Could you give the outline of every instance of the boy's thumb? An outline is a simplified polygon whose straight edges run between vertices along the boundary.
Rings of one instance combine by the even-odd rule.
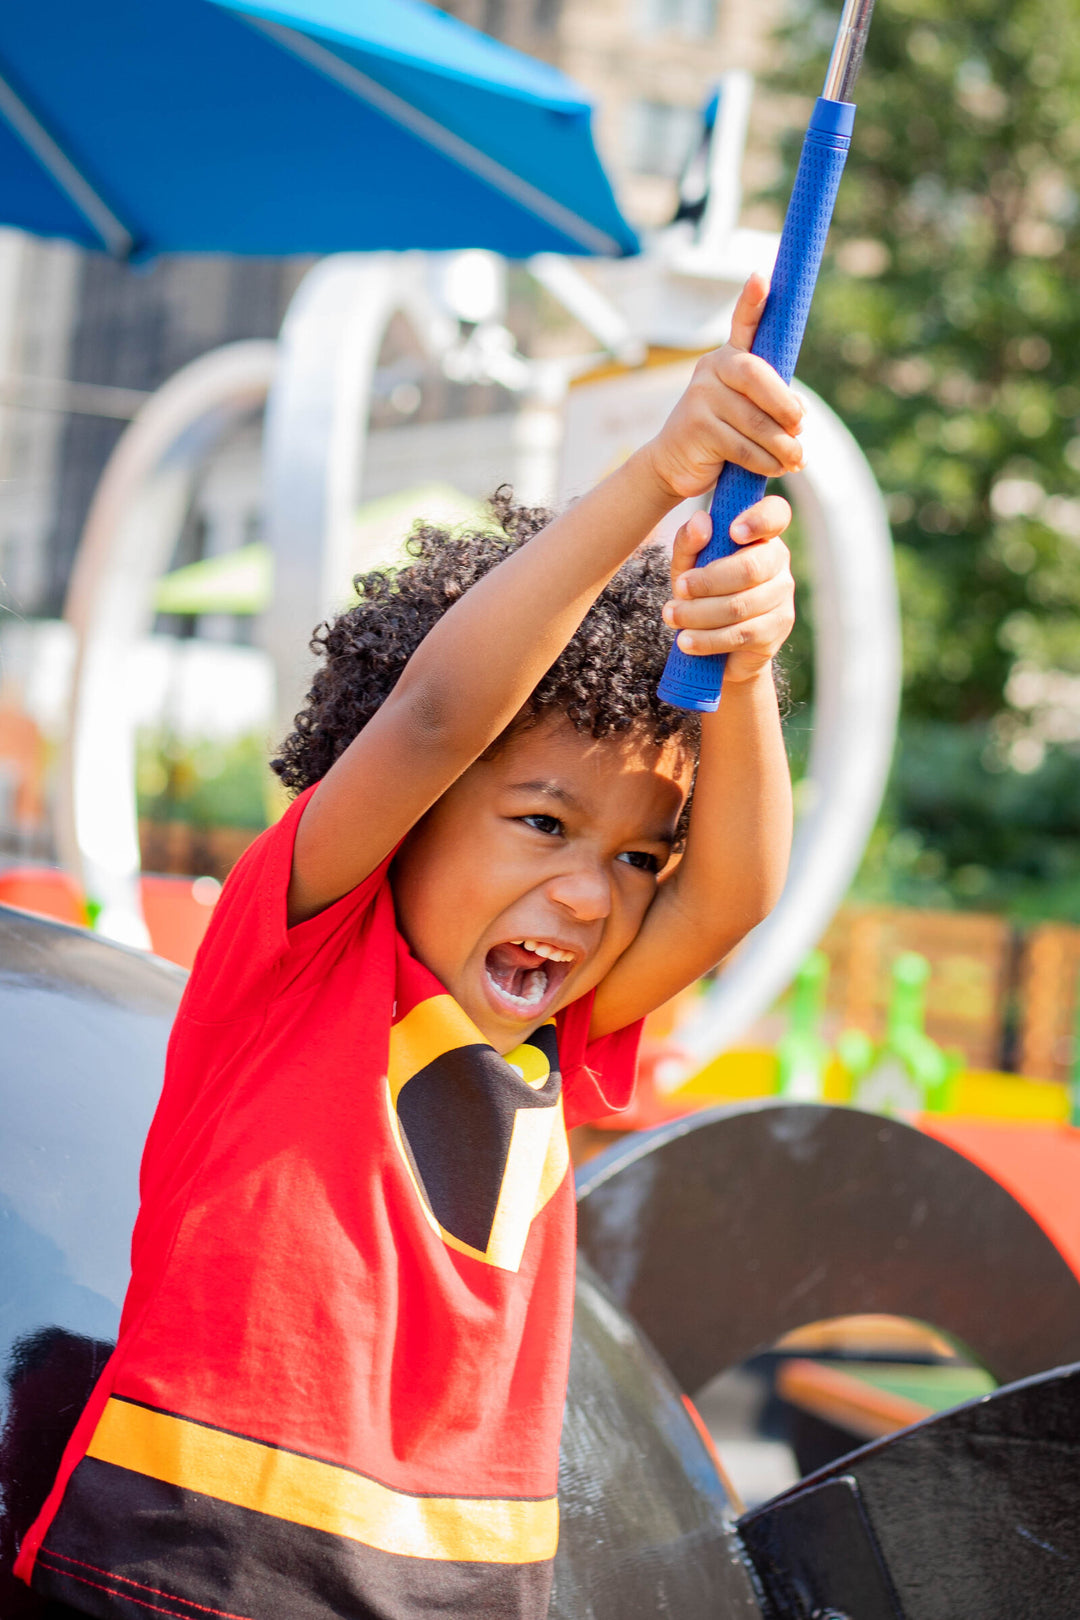
[[[755,271],[748,279],[739,296],[732,318],[730,341],[732,346],[747,351],[751,349],[756,332],[768,295],[769,287],[764,277]]]

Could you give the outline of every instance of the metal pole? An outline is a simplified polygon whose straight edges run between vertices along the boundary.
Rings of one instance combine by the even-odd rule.
[[[836,36],[822,94],[823,98],[832,101],[849,101],[861,66],[873,8],[874,0],[846,0]]]

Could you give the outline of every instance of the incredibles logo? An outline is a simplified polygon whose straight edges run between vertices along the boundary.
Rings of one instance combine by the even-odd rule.
[[[450,996],[442,995],[420,1003],[392,1028],[388,1072],[388,1098],[391,1127],[428,1221],[450,1247],[503,1270],[518,1270],[532,1223],[561,1183],[569,1164],[554,1021],[545,1024],[507,1057],[498,1056]]]

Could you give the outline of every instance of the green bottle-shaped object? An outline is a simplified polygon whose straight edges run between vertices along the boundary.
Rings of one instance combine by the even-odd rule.
[[[920,955],[908,951],[894,961],[885,1038],[856,1084],[853,1099],[857,1106],[886,1114],[899,1114],[941,1110],[946,1104],[950,1080],[960,1066],[960,1059],[945,1053],[925,1032],[925,993],[931,965]]]
[[[820,1033],[830,961],[822,951],[814,951],[804,960],[793,981],[789,1025],[777,1048],[778,1067],[777,1080],[778,1094],[792,1101],[820,1101],[824,1094],[824,1078],[829,1059],[829,1049]]]

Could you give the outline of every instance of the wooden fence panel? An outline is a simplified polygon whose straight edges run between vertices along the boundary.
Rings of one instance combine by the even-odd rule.
[[[140,820],[139,827],[142,868],[148,872],[195,876],[208,875],[223,881],[240,856],[259,834],[259,829],[224,827],[199,827],[183,822],[160,822]]]
[[[927,993],[927,1032],[943,1047],[963,1050],[969,1067],[994,1069],[1000,1064],[1014,952],[1013,930],[1003,918],[987,914],[878,907],[844,907],[821,943],[831,962],[828,1002],[840,1028],[859,1028],[877,1040],[884,1032],[893,961],[903,952],[914,951],[926,957],[932,968]]]
[[[1021,959],[1019,982],[1022,1017],[1018,1057],[1019,1072],[1046,1079],[1068,1080],[1076,1052],[1080,970],[1080,928],[1050,922],[1032,928],[1027,935]]]

